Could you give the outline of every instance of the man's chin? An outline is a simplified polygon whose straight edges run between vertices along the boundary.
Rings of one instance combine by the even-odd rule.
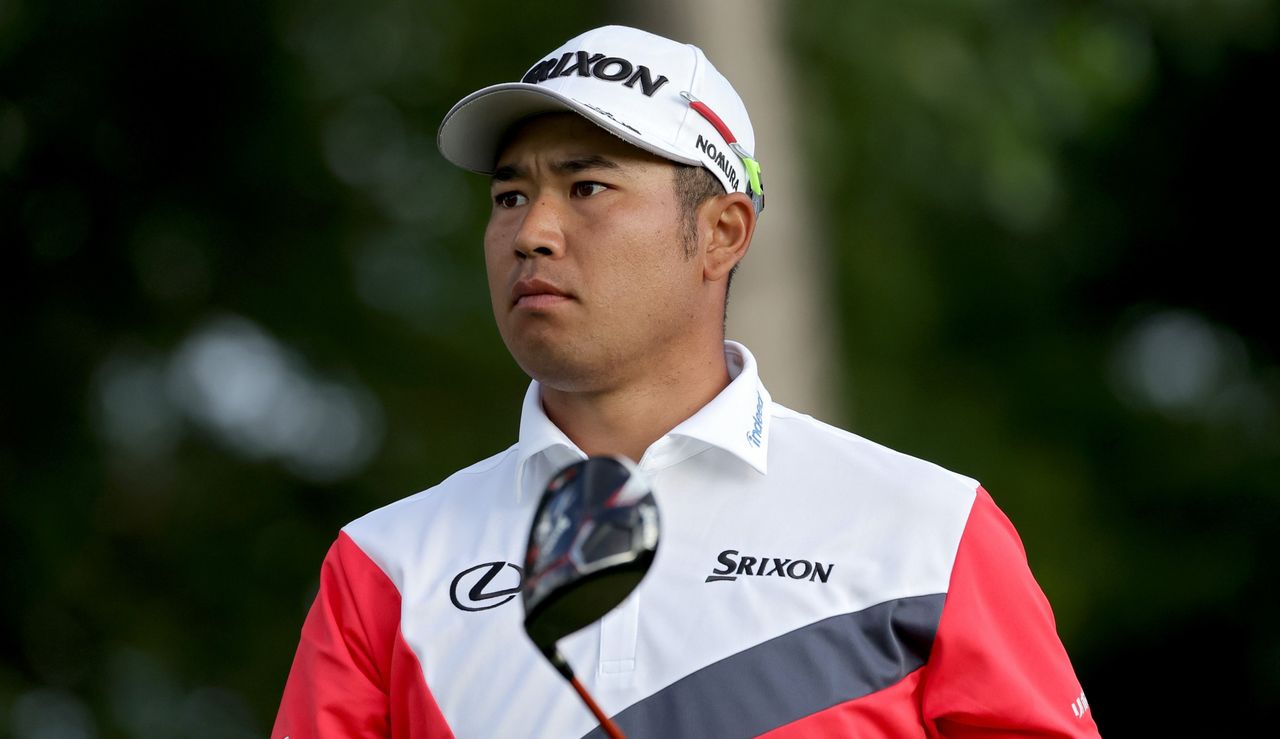
[[[544,387],[564,392],[585,392],[593,390],[601,384],[602,374],[598,366],[588,361],[579,353],[558,346],[557,350],[549,348],[537,351],[512,352],[518,364],[525,373]]]

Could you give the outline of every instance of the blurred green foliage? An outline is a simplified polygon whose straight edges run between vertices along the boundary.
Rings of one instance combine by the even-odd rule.
[[[246,737],[266,734],[324,551],[342,524],[512,443],[525,382],[492,329],[478,244],[486,209],[484,183],[443,164],[434,148],[434,127],[456,98],[485,84],[514,78],[549,48],[585,28],[628,16],[598,3],[560,2],[494,23],[494,10],[476,3],[376,2],[80,3],[0,0],[0,225],[6,345],[0,397],[0,735],[19,737]],[[982,479],[1018,526],[1105,733],[1243,735],[1269,717],[1280,689],[1280,643],[1268,621],[1275,601],[1268,548],[1280,517],[1280,379],[1274,302],[1260,247],[1272,242],[1276,162],[1277,5],[1263,0],[1093,3],[997,0],[815,0],[778,5],[798,87],[810,185],[831,263],[855,431]]]
[[[825,207],[827,243],[836,262],[849,395],[859,433],[981,478],[1017,524],[1104,733],[1197,736],[1249,734],[1280,691],[1280,644],[1269,624],[1275,581],[1268,546],[1280,530],[1279,340],[1269,275],[1259,270],[1258,241],[1270,242],[1275,187],[1262,184],[1275,172],[1277,115],[1265,101],[1277,71],[1277,5],[1270,3],[1032,3],[974,1],[811,3],[791,29],[798,77],[806,90],[805,136],[811,161],[824,163],[813,188]],[[1196,703],[1170,700],[1191,689]]]

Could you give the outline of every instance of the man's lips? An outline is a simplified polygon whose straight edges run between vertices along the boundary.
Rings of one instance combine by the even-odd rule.
[[[571,295],[566,291],[547,281],[536,278],[528,278],[517,281],[511,290],[512,304],[519,307],[534,308],[548,307],[572,299]]]

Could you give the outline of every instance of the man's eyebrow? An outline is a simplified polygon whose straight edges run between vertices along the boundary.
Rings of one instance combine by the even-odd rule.
[[[590,155],[561,161],[553,164],[552,169],[559,173],[576,173],[593,169],[611,169],[616,170],[621,168],[618,163],[610,159],[597,155]]]
[[[504,165],[497,168],[491,176],[491,182],[503,182],[512,180],[524,176],[525,173],[523,169],[516,165]]]
[[[553,163],[550,169],[559,174],[572,174],[595,169],[607,169],[616,170],[621,169],[621,165],[611,159],[598,155],[588,155],[564,160]],[[504,182],[527,177],[527,170],[518,164],[498,166],[491,176],[491,182]]]

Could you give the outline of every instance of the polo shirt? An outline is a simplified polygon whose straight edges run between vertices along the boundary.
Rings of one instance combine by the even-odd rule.
[[[776,737],[1097,736],[1096,726],[1013,526],[976,481],[897,452],[773,403],[749,351],[739,343],[724,342],[731,383],[712,401],[650,446],[637,465],[650,481],[660,510],[661,538],[652,568],[631,596],[597,623],[561,640],[559,648],[603,709],[632,737]],[[319,592],[307,617],[271,738],[604,737],[591,715],[523,632],[518,583],[531,520],[543,488],[556,471],[586,455],[543,413],[537,381],[525,394],[517,444],[422,491],[344,526],[322,564]]]

